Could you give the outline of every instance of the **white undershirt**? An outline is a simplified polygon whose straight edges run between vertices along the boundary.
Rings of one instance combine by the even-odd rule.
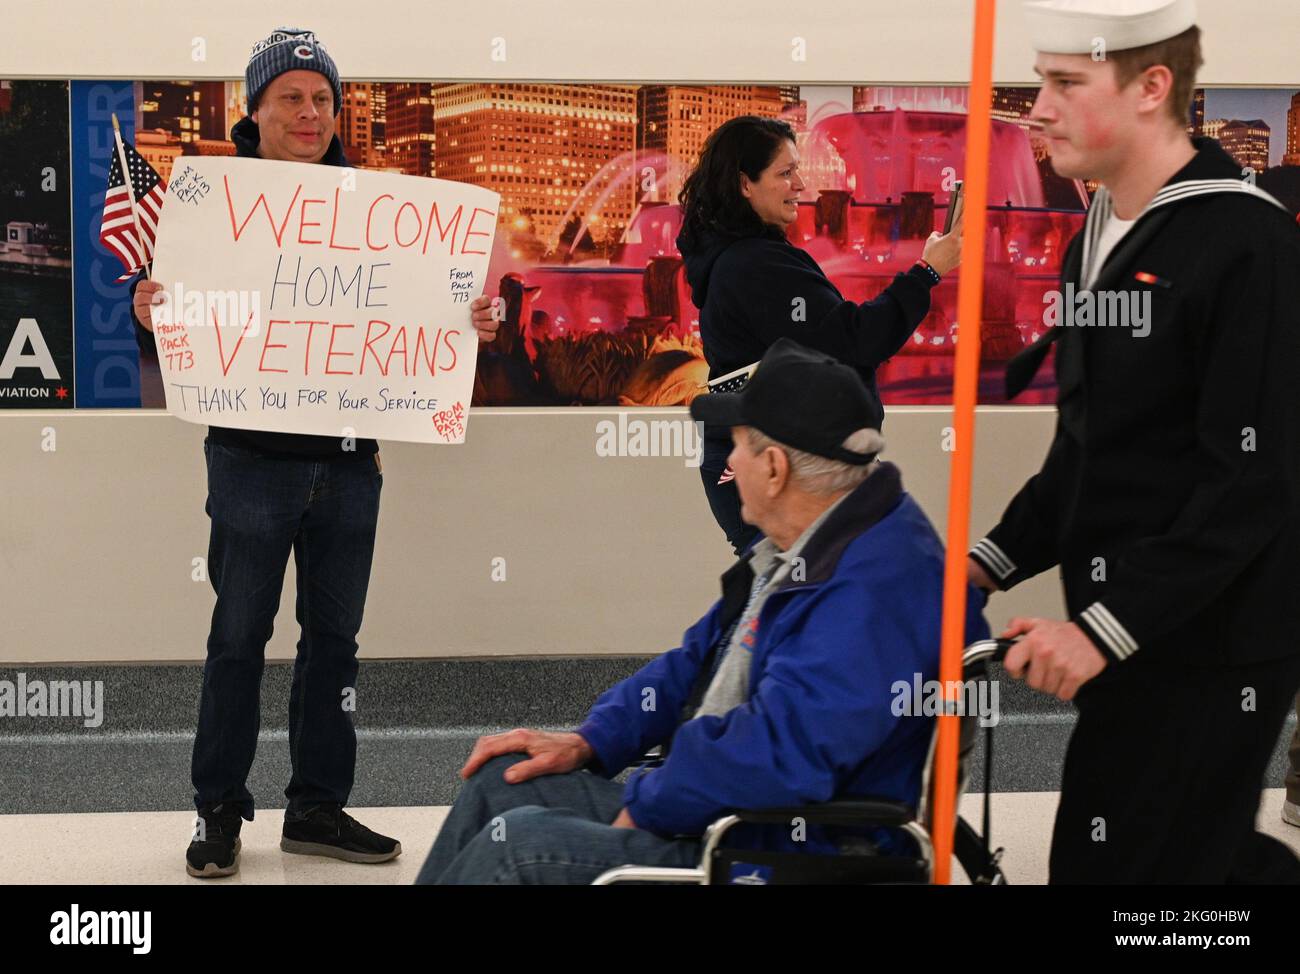
[[[1133,220],[1121,220],[1113,212],[1103,228],[1097,243],[1097,248],[1093,264],[1094,272],[1085,287],[1090,288],[1098,275],[1110,253],[1137,221]]]

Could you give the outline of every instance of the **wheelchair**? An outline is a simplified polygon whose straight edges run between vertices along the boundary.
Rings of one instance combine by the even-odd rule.
[[[936,719],[923,772],[920,814],[907,804],[893,800],[859,796],[805,806],[733,811],[710,824],[704,833],[701,860],[694,869],[624,865],[606,871],[594,880],[593,885],[628,883],[668,883],[702,885],[816,885],[929,884],[933,879],[934,855],[930,824],[933,820],[933,767],[939,733]],[[911,854],[897,855],[844,853],[833,855],[727,848],[722,842],[728,831],[738,824],[787,825],[797,819],[806,824],[894,829],[910,837],[916,850]],[[954,836],[954,854],[972,885],[1008,885],[1000,864],[1004,849],[990,849],[991,819],[989,797],[993,750],[992,725],[985,728],[982,835],[958,814]],[[963,650],[962,681],[987,681],[987,662],[1001,662],[1014,641],[989,639],[975,642]],[[959,718],[957,802],[964,793],[979,728],[978,714],[966,714]]]

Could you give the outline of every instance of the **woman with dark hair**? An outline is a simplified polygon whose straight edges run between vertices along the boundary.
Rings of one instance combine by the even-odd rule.
[[[784,230],[798,219],[798,197],[804,189],[793,128],[783,121],[744,115],[727,121],[708,137],[697,165],[679,195],[684,224],[677,241],[700,318],[700,329],[711,380],[756,363],[771,344],[785,336],[856,367],[881,413],[875,370],[902,347],[930,310],[930,290],[960,262],[960,223],[947,235],[931,233],[918,262],[895,278],[877,299],[863,303],[846,300],[809,254],[789,243]],[[700,469],[711,510],[736,552],[740,554],[757,532],[741,520],[739,495],[734,482],[724,474],[732,445],[729,429],[706,427]]]

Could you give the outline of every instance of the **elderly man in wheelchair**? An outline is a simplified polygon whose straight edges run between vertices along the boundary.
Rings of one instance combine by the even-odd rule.
[[[903,489],[897,466],[879,460],[881,410],[854,369],[783,339],[771,347],[741,392],[700,396],[690,410],[696,421],[732,428],[735,445],[729,458],[747,520],[763,533],[722,577],[722,596],[673,648],[603,694],[575,733],[519,729],[479,739],[460,774],[466,780],[416,882],[448,884],[585,884],[623,879],[766,883],[776,869],[786,881],[926,881],[929,841],[916,821],[935,719],[899,706],[897,685],[937,679],[943,575],[943,546],[923,511]],[[967,642],[986,637],[982,591],[968,590]],[[720,853],[725,830],[725,869],[710,866]],[[635,764],[624,784],[612,780]]]

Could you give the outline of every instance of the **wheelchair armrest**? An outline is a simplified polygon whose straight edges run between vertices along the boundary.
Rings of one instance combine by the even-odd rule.
[[[734,813],[741,822],[759,824],[788,824],[796,817],[811,825],[859,825],[889,827],[899,827],[915,820],[914,810],[907,804],[889,799],[855,798],[830,801],[813,805],[738,811]]]

